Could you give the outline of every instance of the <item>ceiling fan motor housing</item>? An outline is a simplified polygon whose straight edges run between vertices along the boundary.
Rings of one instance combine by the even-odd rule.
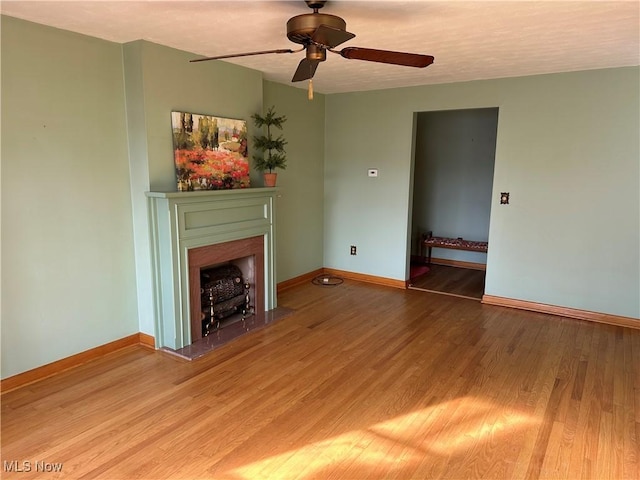
[[[312,61],[321,62],[326,60],[326,49],[320,46],[313,44],[309,44],[306,49],[306,56],[307,60]]]
[[[287,22],[287,36],[292,42],[304,45],[311,45],[311,38],[313,34],[320,25],[324,25],[345,31],[346,29],[346,22],[341,18],[335,15],[319,13],[313,13],[309,14],[304,14],[293,17]]]

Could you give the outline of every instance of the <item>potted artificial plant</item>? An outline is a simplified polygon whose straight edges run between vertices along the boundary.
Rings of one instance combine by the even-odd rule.
[[[273,187],[276,183],[277,173],[274,172],[275,169],[286,169],[286,156],[284,147],[287,143],[281,134],[275,139],[271,131],[271,126],[282,130],[282,125],[286,120],[286,116],[277,116],[272,105],[264,116],[257,114],[251,115],[257,128],[261,128],[266,125],[267,135],[253,136],[254,146],[262,154],[253,156],[254,164],[257,169],[264,172],[264,182],[266,187]]]

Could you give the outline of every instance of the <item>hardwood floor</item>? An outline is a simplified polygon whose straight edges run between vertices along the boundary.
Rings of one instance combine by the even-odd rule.
[[[484,293],[485,279],[485,271],[465,268],[434,264],[429,265],[429,272],[410,281],[410,288],[420,290],[445,293],[455,295],[481,300]]]
[[[640,331],[486,305],[453,297],[347,281],[338,287],[303,285],[284,291],[278,303],[296,312],[265,329],[253,332],[194,362],[184,362],[162,353],[135,346],[2,396],[2,478],[117,479],[374,479],[481,478],[638,479],[640,472]],[[62,465],[59,473],[35,472],[43,464]],[[29,474],[15,471],[29,465]]]

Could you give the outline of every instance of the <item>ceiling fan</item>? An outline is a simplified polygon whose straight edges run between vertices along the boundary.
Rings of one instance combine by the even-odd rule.
[[[333,50],[339,45],[355,37],[355,34],[346,31],[346,22],[338,16],[318,12],[326,4],[326,0],[304,0],[314,12],[295,16],[287,21],[287,36],[291,42],[303,45],[299,50],[280,49],[222,55],[191,60],[191,62],[197,62],[255,55],[297,53],[306,50],[305,58],[301,60],[292,78],[292,83],[310,79],[310,100],[312,97],[312,86],[311,81],[320,62],[326,61],[326,51],[338,54],[347,59],[352,59],[420,68],[424,68],[433,63],[435,57],[428,55],[355,47],[347,47],[340,50]]]

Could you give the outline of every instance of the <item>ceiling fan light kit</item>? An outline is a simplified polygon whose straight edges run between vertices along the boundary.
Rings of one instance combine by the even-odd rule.
[[[429,55],[356,47],[347,47],[340,50],[333,50],[339,45],[355,37],[353,33],[346,31],[346,22],[338,16],[319,12],[327,0],[304,0],[313,12],[292,17],[287,22],[287,36],[289,40],[303,46],[299,50],[281,49],[232,54],[196,59],[190,62],[196,62],[265,54],[298,53],[305,49],[305,57],[300,62],[292,78],[292,83],[309,79],[308,97],[310,101],[313,97],[313,90],[312,79],[320,62],[326,61],[326,51],[337,54],[346,59],[375,62],[419,68],[423,68],[433,63],[434,57]]]

